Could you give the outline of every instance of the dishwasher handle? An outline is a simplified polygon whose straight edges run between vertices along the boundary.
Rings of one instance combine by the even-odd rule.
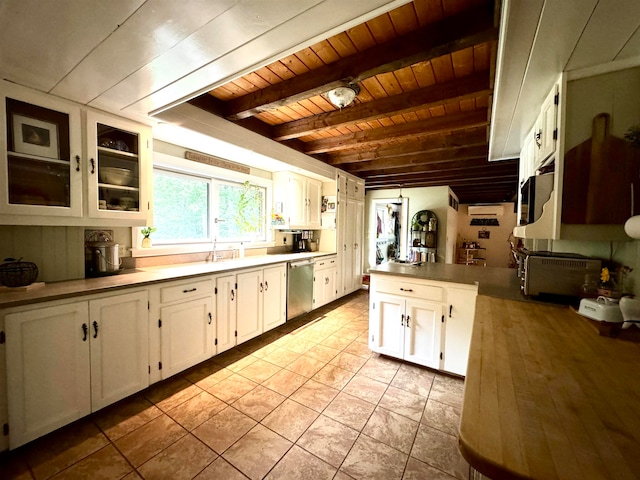
[[[311,259],[304,259],[306,260],[302,260],[294,262],[289,262],[288,266],[290,267],[288,268],[295,268],[307,266],[315,264],[315,260]]]

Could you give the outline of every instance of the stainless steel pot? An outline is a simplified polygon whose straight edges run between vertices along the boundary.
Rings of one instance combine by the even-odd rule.
[[[91,253],[91,269],[96,275],[100,275],[117,273],[121,266],[121,261],[119,257],[119,246],[116,242],[90,242],[87,245]]]

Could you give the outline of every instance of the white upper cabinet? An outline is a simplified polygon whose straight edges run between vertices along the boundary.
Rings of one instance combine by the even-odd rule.
[[[555,84],[542,104],[539,116],[536,123],[535,134],[536,155],[535,156],[535,170],[541,166],[555,153],[558,135],[557,123],[558,107],[559,98],[558,97],[558,88]]]
[[[151,174],[151,131],[150,127],[110,115],[86,110],[71,102],[0,81],[0,218],[0,224],[32,225],[135,226],[146,226],[149,209]]]
[[[81,113],[80,108],[48,96],[2,83],[0,99],[0,162],[2,170],[0,177],[0,214],[21,216],[44,215],[55,217],[82,217],[82,167]]]
[[[284,222],[273,226],[286,229],[293,228],[321,229],[321,215],[322,185],[319,181],[289,172],[276,172],[273,176],[274,183],[273,192],[275,213],[282,216]]]
[[[89,111],[87,115],[87,135],[88,161],[86,166],[88,191],[87,200],[87,211],[92,218],[126,218],[146,221],[149,205],[149,193],[147,188],[150,183],[149,166],[151,162],[151,136],[150,129],[136,123]]]

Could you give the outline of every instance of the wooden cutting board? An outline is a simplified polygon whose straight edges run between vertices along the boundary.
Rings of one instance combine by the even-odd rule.
[[[610,115],[602,112],[593,118],[592,137],[566,152],[564,159],[564,172],[562,222],[570,224],[622,224],[631,216],[640,212],[640,184],[638,177],[640,161],[640,152],[632,147],[627,140],[610,135]]]

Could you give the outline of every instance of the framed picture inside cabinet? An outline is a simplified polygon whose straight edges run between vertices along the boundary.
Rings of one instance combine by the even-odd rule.
[[[60,159],[60,154],[58,144],[58,128],[57,124],[48,122],[14,113],[12,116],[12,122],[14,138],[14,152],[56,159]]]

